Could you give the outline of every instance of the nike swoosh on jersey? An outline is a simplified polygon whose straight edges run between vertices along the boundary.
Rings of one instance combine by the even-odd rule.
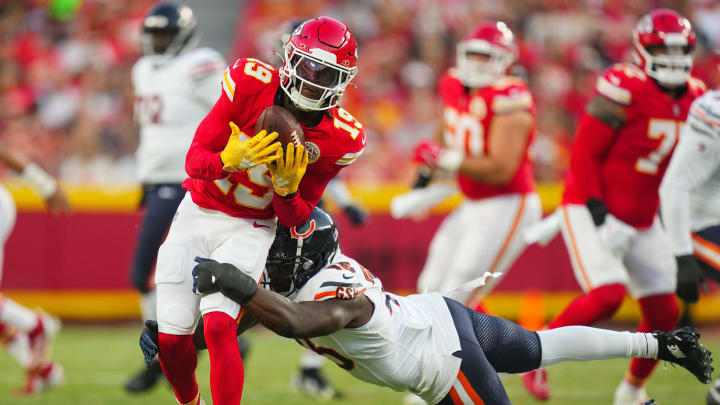
[[[270,228],[270,226],[264,225],[263,224],[259,224],[255,221],[254,220],[253,226],[256,228]]]

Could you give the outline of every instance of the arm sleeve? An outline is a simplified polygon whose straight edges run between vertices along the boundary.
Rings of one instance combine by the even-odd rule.
[[[719,165],[720,145],[717,140],[699,132],[690,125],[686,124],[663,180],[660,188],[661,210],[662,219],[675,256],[693,254],[691,231],[691,202],[690,195],[711,177]]]
[[[582,195],[586,198],[595,198],[602,199],[602,192],[603,188],[601,183],[600,172],[602,162],[615,137],[615,131],[609,126],[592,115],[584,113],[581,118],[576,132],[571,159],[571,165],[573,172],[582,180],[577,183],[584,188]]]
[[[229,174],[223,170],[223,165],[220,157],[220,153],[227,143],[231,131],[229,126],[232,103],[223,93],[217,101],[211,110],[198,127],[186,157],[186,172],[190,177],[208,180],[215,180],[225,177]]]
[[[336,175],[342,168],[334,165],[331,171],[304,177],[299,186],[299,191],[291,196],[283,197],[277,194],[273,195],[273,207],[280,223],[287,227],[298,226],[304,224],[310,217],[314,208],[320,199],[327,185]]]

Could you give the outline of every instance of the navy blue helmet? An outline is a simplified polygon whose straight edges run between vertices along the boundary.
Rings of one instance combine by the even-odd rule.
[[[309,220],[303,225],[289,228],[278,224],[275,239],[269,251],[266,267],[270,288],[274,291],[288,296],[300,288],[312,277],[332,260],[339,247],[338,232],[334,222],[327,212],[316,206],[313,211]]]
[[[194,45],[197,38],[197,21],[193,12],[188,6],[167,2],[156,4],[148,13],[143,20],[143,31],[141,39],[143,55],[162,55],[175,56],[187,47]]]

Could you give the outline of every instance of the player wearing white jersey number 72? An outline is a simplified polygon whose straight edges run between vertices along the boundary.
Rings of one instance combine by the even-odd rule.
[[[200,259],[194,271],[194,287],[199,294],[219,292],[242,305],[250,315],[239,329],[243,330],[251,318],[280,335],[295,339],[303,345],[327,357],[359,379],[373,384],[415,393],[431,404],[511,404],[496,372],[518,373],[568,360],[590,360],[632,357],[658,358],[679,364],[689,370],[702,382],[709,383],[712,370],[710,354],[698,341],[699,335],[689,328],[667,333],[633,333],[574,326],[539,332],[531,332],[507,320],[478,313],[437,293],[411,295],[404,297],[384,292],[380,280],[354,260],[339,252],[337,229],[328,214],[317,207],[306,225],[288,228],[279,225],[266,264],[266,281],[271,290],[259,288],[254,280],[230,265]],[[139,342],[148,362],[157,354],[157,330],[155,324],[149,323]],[[202,335],[196,333],[196,341],[202,346]]]

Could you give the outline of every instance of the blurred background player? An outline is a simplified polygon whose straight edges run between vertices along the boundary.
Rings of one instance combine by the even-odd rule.
[[[62,367],[50,358],[49,348],[60,327],[60,320],[46,313],[29,309],[0,294],[0,341],[12,357],[26,370],[27,376],[25,386],[17,392],[24,395],[39,393],[63,382],[64,374]],[[0,144],[0,161],[20,173],[24,179],[30,183],[38,194],[44,198],[48,209],[53,214],[66,214],[70,212],[70,206],[63,192],[54,178],[47,173],[38,165],[27,160],[22,156]],[[13,199],[4,187],[0,185],[0,243],[4,246],[15,224],[16,208]],[[0,279],[2,274],[3,248],[0,252]]]
[[[707,277],[720,282],[720,217],[720,131],[720,92],[712,89],[693,102],[686,122],[682,128],[680,137],[660,187],[660,204],[662,220],[678,267],[677,295],[687,303],[697,302],[699,298],[699,287]],[[707,400],[708,404],[715,405],[720,404],[720,377],[711,387]]]
[[[671,9],[655,9],[639,20],[633,34],[636,64],[615,64],[598,79],[594,96],[587,105],[577,129],[560,212],[560,227],[576,278],[585,294],[571,302],[549,325],[550,329],[570,325],[589,325],[612,316],[622,303],[627,291],[638,301],[643,316],[637,331],[673,330],[678,318],[678,307],[675,299],[676,267],[671,247],[657,217],[659,204],[658,189],[680,131],[692,102],[705,91],[704,83],[690,76],[696,39],[688,20]],[[636,404],[648,399],[644,386],[657,362],[650,359],[633,359],[628,372],[615,392],[614,405]],[[544,369],[525,374],[524,381],[532,395],[546,400],[549,395]]]
[[[303,224],[309,217],[328,183],[339,171],[352,163],[363,153],[366,139],[362,126],[345,110],[337,107],[347,86],[357,73],[357,51],[355,39],[343,23],[328,17],[319,17],[305,22],[292,33],[284,48],[283,68],[279,69],[256,59],[239,59],[224,72],[220,97],[198,128],[186,158],[186,170],[190,177],[182,184],[189,192],[181,203],[166,240],[160,248],[155,279],[158,297],[159,357],[165,376],[172,385],[179,404],[203,403],[195,376],[197,358],[192,341],[192,335],[201,314],[210,358],[210,377],[212,397],[215,404],[239,404],[242,396],[242,384],[228,376],[245,376],[236,340],[235,325],[241,314],[240,305],[219,294],[197,296],[191,291],[193,258],[198,256],[231,263],[258,281],[262,273],[268,250],[273,240],[276,221],[288,226]],[[304,128],[305,144],[314,152],[311,160],[303,145],[288,144],[284,151],[275,134],[262,130],[253,136],[258,115],[270,105],[279,105],[291,112]]]
[[[528,150],[535,132],[535,108],[532,97],[523,79],[506,76],[508,68],[516,61],[517,50],[512,31],[502,22],[490,21],[477,26],[468,37],[457,45],[457,66],[449,70],[439,83],[439,90],[444,106],[443,147],[432,141],[421,141],[414,153],[415,159],[432,168],[456,173],[458,184],[466,198],[443,222],[433,238],[426,262],[418,281],[418,291],[443,292],[449,297],[469,305],[473,299],[481,300],[499,282],[500,278],[491,279],[473,298],[471,291],[448,291],[479,277],[484,271],[506,273],[525,246],[522,234],[525,228],[539,220],[542,213],[540,199],[536,193]]]
[[[138,179],[142,184],[141,206],[146,210],[138,237],[130,277],[133,285],[141,294],[141,312],[143,320],[156,319],[154,284],[150,280],[160,244],[185,193],[181,185],[186,176],[184,164],[185,158],[197,126],[210,110],[217,99],[218,88],[226,62],[218,52],[209,48],[196,48],[199,38],[196,17],[188,6],[165,2],[153,7],[143,19],[141,42],[143,56],[135,64],[132,71],[136,120],[140,128],[140,143],[136,154]],[[125,384],[125,388],[132,392],[145,391],[153,386],[162,373],[159,363],[155,362],[149,369],[145,367]]]

